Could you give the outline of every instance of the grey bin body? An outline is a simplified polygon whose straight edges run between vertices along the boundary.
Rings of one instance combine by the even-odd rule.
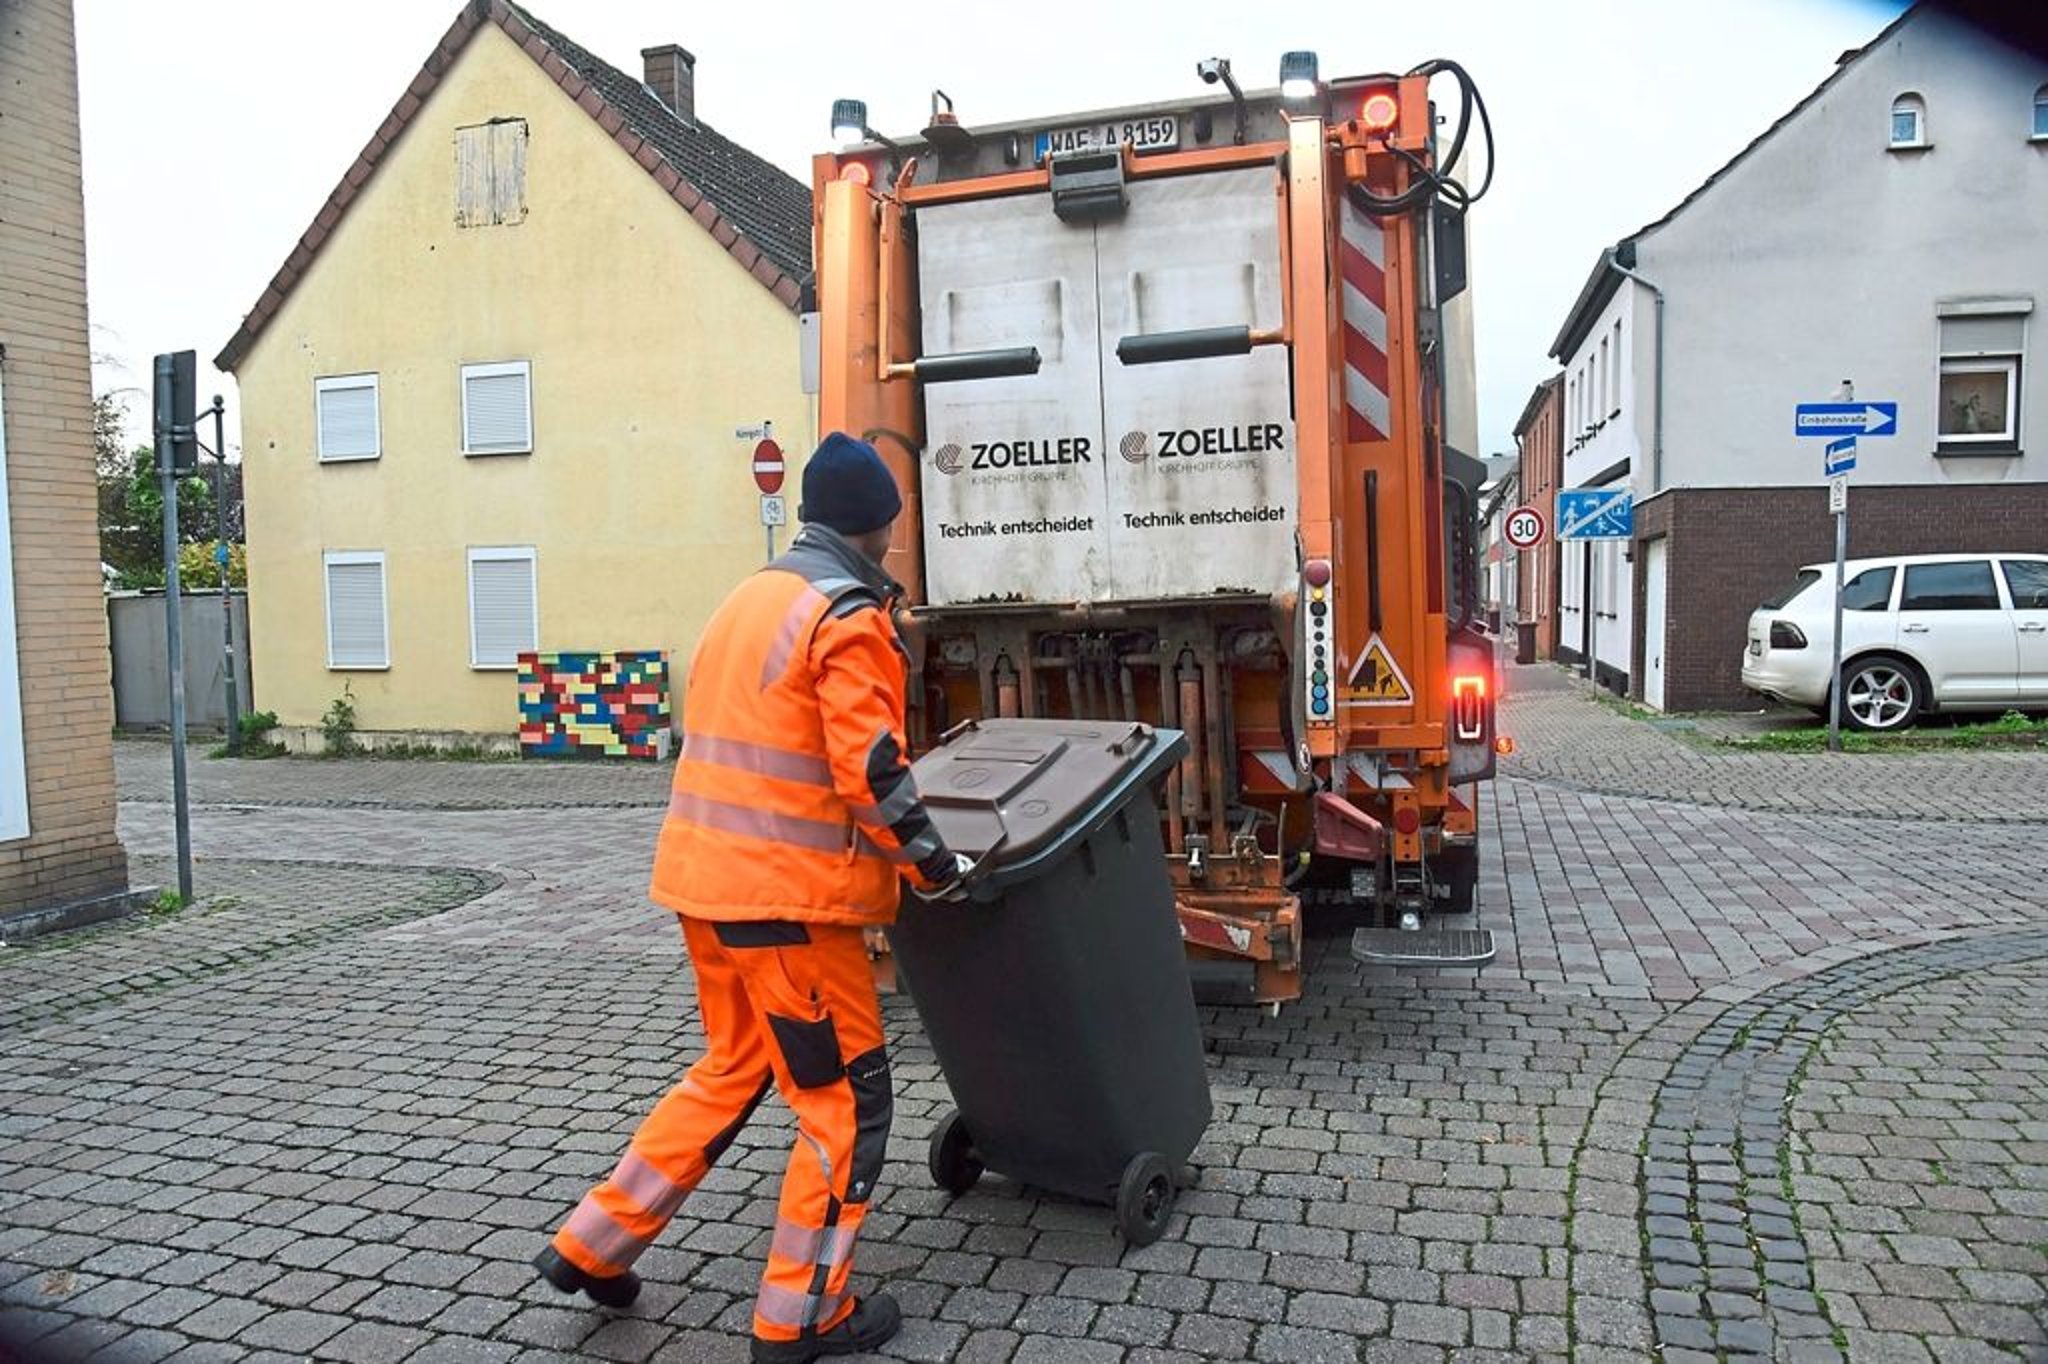
[[[907,895],[891,943],[980,1163],[1015,1180],[1094,1201],[1119,1202],[1119,1186],[1136,1158],[1149,1152],[1181,1171],[1212,1116],[1207,1071],[1154,801],[1153,788],[1188,750],[1183,734],[1130,723],[1009,719],[973,722],[916,763],[916,779],[937,826],[952,848],[977,859],[994,846],[994,868],[967,902],[927,904]]]

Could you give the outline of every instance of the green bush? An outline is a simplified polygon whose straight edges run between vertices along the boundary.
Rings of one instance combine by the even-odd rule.
[[[330,756],[348,756],[361,752],[361,747],[355,737],[357,726],[356,710],[350,685],[345,680],[342,694],[333,699],[321,722],[326,754]]]

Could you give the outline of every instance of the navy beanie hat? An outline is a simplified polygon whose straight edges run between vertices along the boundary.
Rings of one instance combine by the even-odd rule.
[[[799,514],[801,521],[823,525],[845,536],[862,535],[889,525],[902,510],[902,501],[895,479],[873,445],[840,432],[828,434],[804,466]]]

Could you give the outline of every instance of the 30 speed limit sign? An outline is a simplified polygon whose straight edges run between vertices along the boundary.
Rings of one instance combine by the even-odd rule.
[[[1505,519],[1504,534],[1509,545],[1518,550],[1532,549],[1542,543],[1547,533],[1547,520],[1539,508],[1529,505],[1523,505],[1512,510]]]

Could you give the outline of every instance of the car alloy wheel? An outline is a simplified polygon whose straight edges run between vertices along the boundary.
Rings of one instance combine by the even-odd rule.
[[[1855,667],[1847,679],[1844,697],[1846,715],[1856,728],[1871,731],[1885,731],[1904,728],[1911,724],[1919,708],[1917,678],[1906,667],[1884,660],[1875,660]]]

